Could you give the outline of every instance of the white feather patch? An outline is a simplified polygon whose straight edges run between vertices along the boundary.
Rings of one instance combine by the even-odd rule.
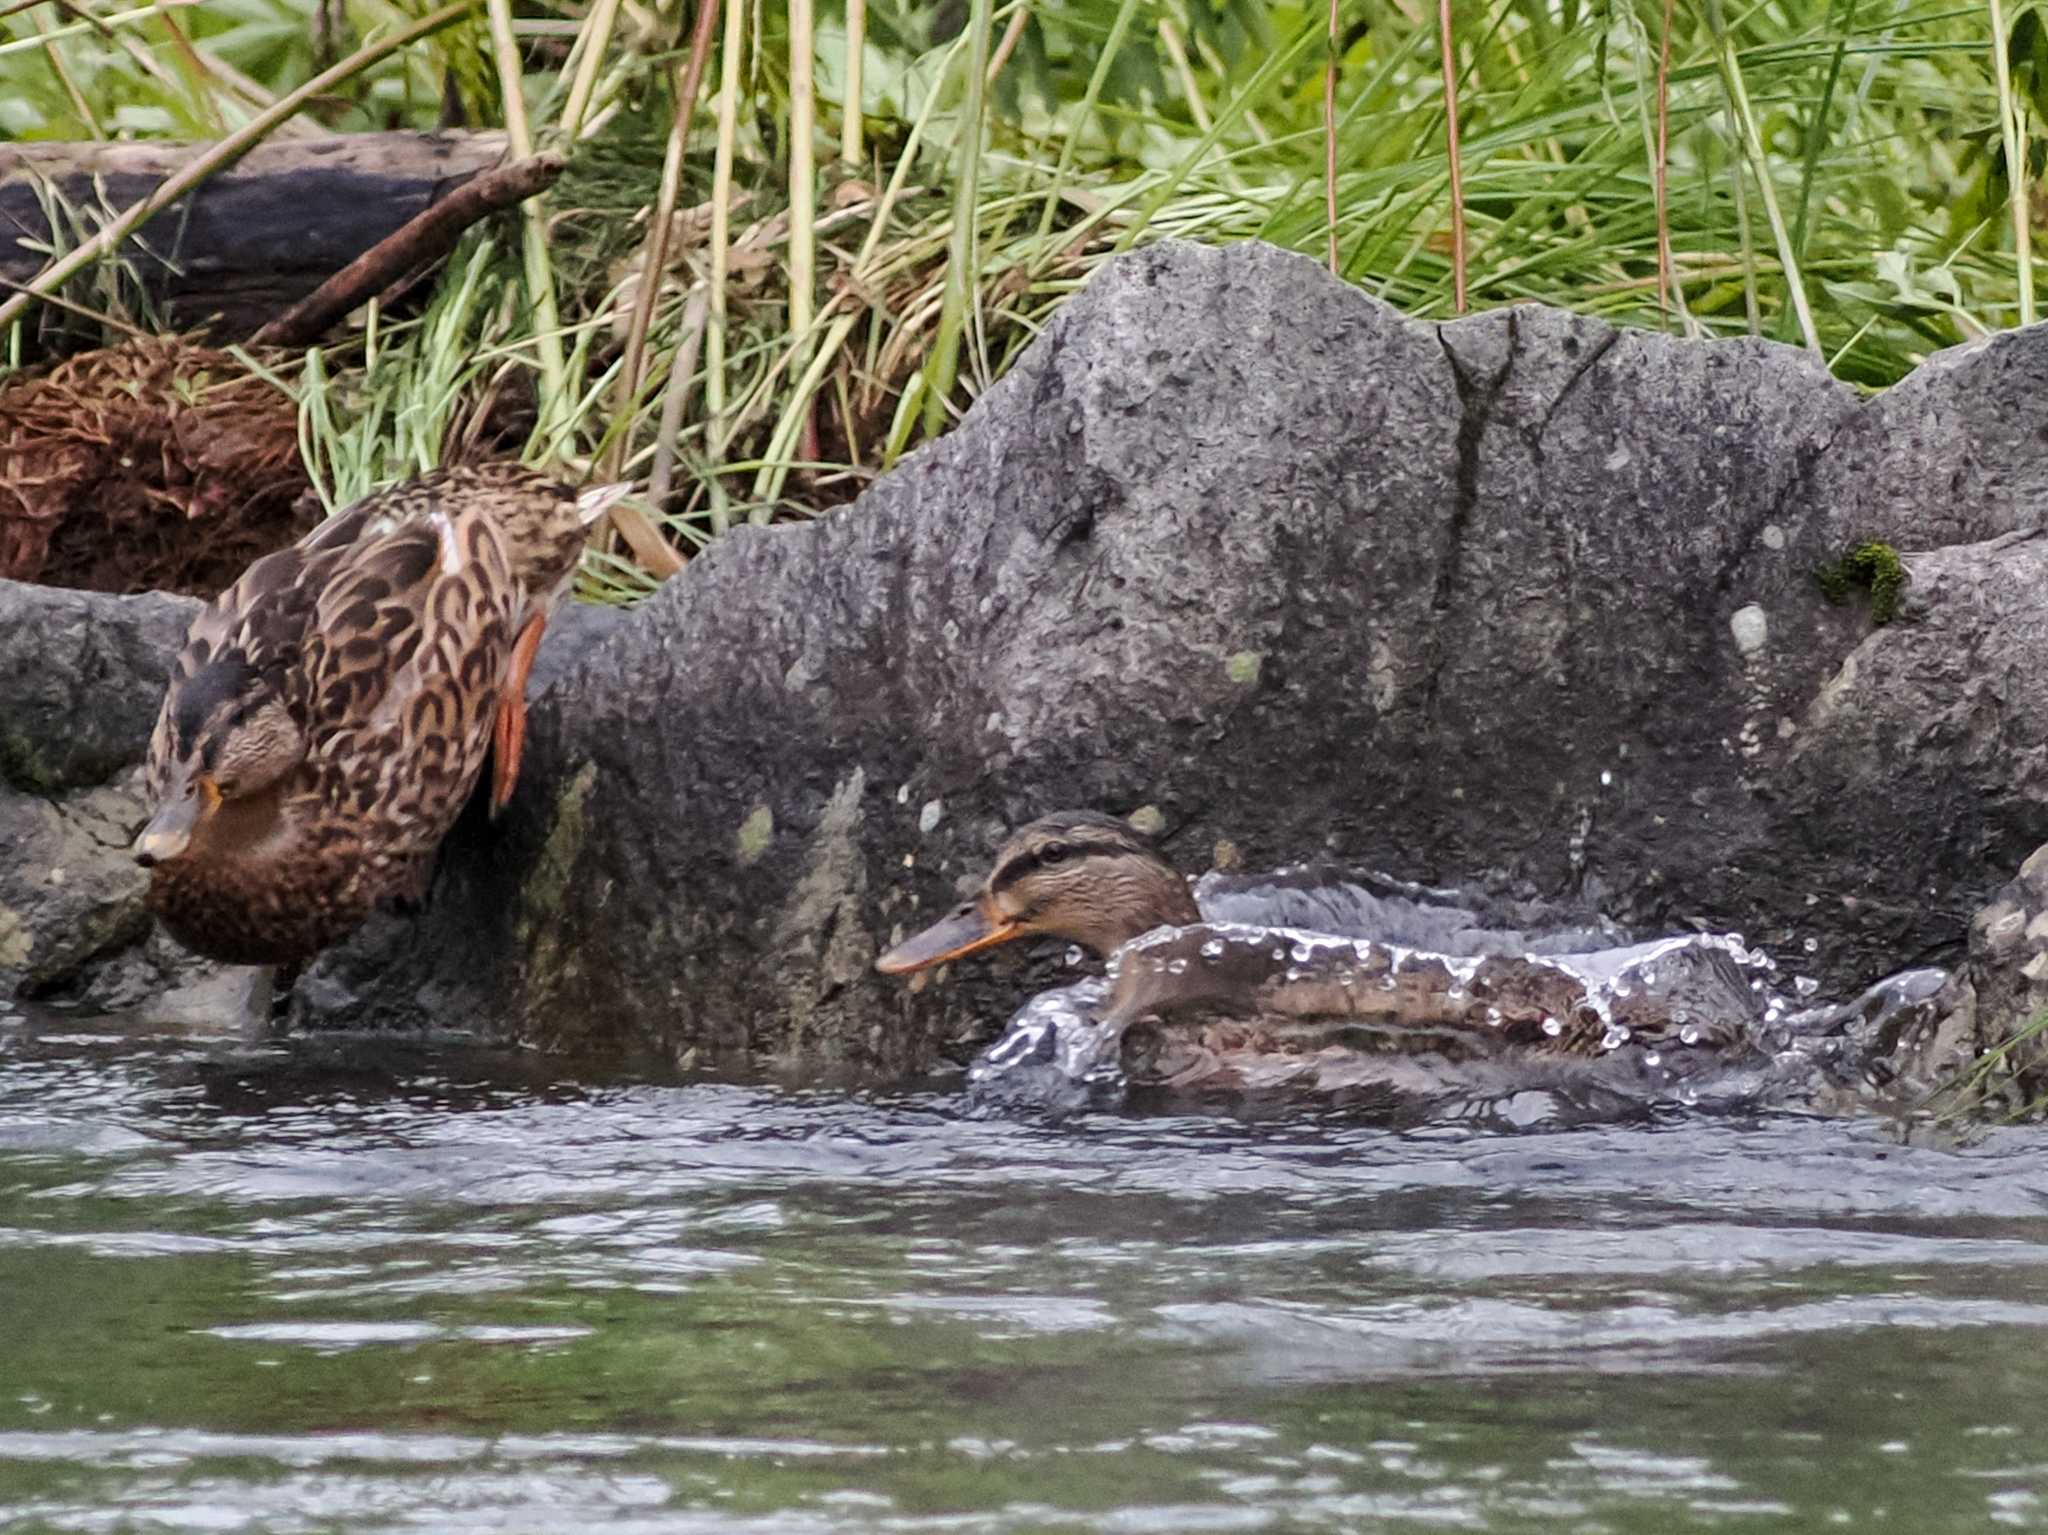
[[[429,521],[436,531],[441,549],[440,570],[444,576],[453,577],[461,571],[463,561],[459,540],[452,522],[445,513],[437,509],[429,513]]]
[[[593,524],[621,500],[637,488],[636,483],[631,481],[606,483],[584,488],[577,497],[579,522],[587,527]]]

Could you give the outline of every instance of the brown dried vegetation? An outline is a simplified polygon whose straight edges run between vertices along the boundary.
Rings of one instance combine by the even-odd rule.
[[[296,404],[273,385],[252,375],[229,354],[172,337],[151,337],[88,352],[0,385],[0,577],[108,592],[163,590],[210,596],[229,584],[252,560],[299,537],[321,517],[298,453]]]

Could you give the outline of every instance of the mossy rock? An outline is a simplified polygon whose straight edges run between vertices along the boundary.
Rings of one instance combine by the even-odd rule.
[[[1895,547],[1887,543],[1872,541],[1854,546],[1838,561],[1820,568],[1815,574],[1823,594],[1830,603],[1840,604],[1858,590],[1869,593],[1873,623],[1887,625],[1897,614],[1900,597],[1909,576]]]

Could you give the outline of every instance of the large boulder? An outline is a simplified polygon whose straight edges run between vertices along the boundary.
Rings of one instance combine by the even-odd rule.
[[[1004,828],[1054,808],[1152,809],[1184,868],[1332,855],[1408,877],[1596,908],[1643,930],[1737,929],[1845,997],[1888,970],[1960,957],[1971,914],[2048,834],[2048,604],[2033,487],[2048,489],[2048,444],[2025,418],[2048,352],[2041,328],[1944,356],[1891,393],[1866,403],[1802,352],[1764,342],[1686,343],[1529,306],[1437,326],[1409,320],[1273,248],[1161,245],[1109,265],[951,435],[910,458],[851,508],[807,526],[734,532],[580,657],[536,703],[519,797],[499,826],[464,820],[424,913],[378,925],[308,975],[299,1010],[310,1023],[475,1026],[550,1044],[714,1062],[916,1068],[989,1033],[1054,960],[1001,954],[919,987],[875,975],[872,957],[978,874]],[[1872,539],[1901,548],[1909,581],[1895,622],[1823,597],[1815,572]],[[33,599],[0,588],[0,719],[13,708],[8,615]]]

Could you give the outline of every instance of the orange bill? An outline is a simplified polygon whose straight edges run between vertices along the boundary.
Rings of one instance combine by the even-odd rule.
[[[1025,935],[1021,925],[1012,920],[991,920],[976,902],[968,902],[934,924],[896,946],[878,959],[876,969],[887,974],[905,974],[964,956]]]
[[[501,691],[494,727],[490,815],[495,819],[509,802],[516,784],[523,751],[525,728],[525,688],[547,619],[538,614],[529,621],[516,640]]]

